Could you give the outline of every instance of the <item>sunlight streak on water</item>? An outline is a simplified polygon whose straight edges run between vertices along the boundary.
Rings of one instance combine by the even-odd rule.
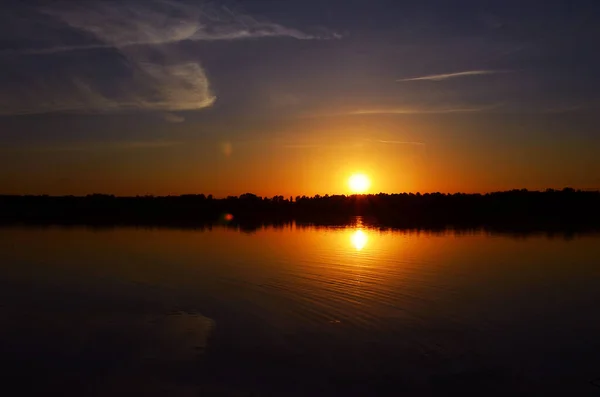
[[[354,246],[357,251],[361,251],[365,246],[367,244],[368,238],[367,234],[366,234],[363,230],[359,229],[352,233],[351,238],[352,245]]]

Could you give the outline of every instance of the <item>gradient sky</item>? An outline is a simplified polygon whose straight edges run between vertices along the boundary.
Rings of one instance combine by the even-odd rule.
[[[84,194],[99,192],[123,195],[202,193],[220,196],[250,192],[265,196],[348,193],[347,180],[353,172],[365,172],[372,179],[371,191],[480,192],[518,188],[600,188],[600,2],[596,0],[548,1],[257,0],[233,1],[166,0],[58,1],[1,1],[0,7],[0,194]]]

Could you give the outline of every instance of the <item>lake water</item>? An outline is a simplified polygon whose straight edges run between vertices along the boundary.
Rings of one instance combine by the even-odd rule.
[[[394,231],[362,226],[359,219],[353,226],[333,228],[290,226],[262,228],[251,233],[222,227],[200,230],[60,227],[0,229],[0,353],[5,387],[15,395],[131,396],[148,395],[190,396],[207,395],[231,396],[398,395],[408,396],[451,395],[540,395],[599,396],[600,360],[600,237],[596,235],[539,235],[517,236],[458,232]]]

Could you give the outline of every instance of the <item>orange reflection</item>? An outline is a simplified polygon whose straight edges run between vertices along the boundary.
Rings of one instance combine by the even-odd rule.
[[[366,245],[368,240],[368,236],[367,235],[363,230],[359,229],[358,228],[351,236],[351,242],[354,247],[358,251],[362,250]]]

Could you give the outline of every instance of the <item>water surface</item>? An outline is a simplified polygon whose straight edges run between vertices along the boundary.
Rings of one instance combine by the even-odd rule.
[[[350,226],[322,228],[291,225],[263,228],[251,233],[220,227],[200,230],[62,227],[0,229],[0,349],[6,380],[22,392],[84,396],[145,395],[345,395],[568,395],[599,395],[593,380],[600,378],[600,318],[596,314],[600,293],[600,237],[596,235],[535,235],[521,236],[451,231],[440,232],[383,230],[364,226],[359,222]]]

